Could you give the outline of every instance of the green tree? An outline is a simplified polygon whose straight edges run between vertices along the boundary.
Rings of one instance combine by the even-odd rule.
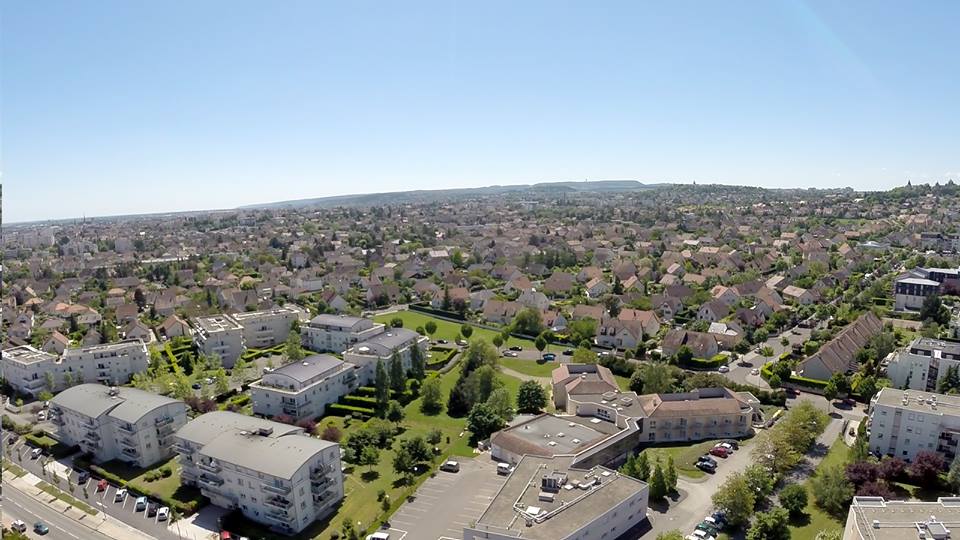
[[[673,456],[669,455],[667,460],[667,464],[664,470],[664,477],[668,491],[672,493],[677,491],[677,487],[678,475],[675,466]]]
[[[805,488],[799,484],[788,484],[779,492],[779,500],[781,505],[793,516],[798,516],[802,514],[808,503],[808,496]]]
[[[668,494],[668,488],[663,470],[660,464],[656,462],[649,484],[649,497],[653,500],[662,500]]]
[[[473,329],[469,324],[462,324],[460,328],[460,333],[465,339],[469,339],[472,335]]]
[[[827,400],[831,402],[837,398],[838,392],[835,382],[831,379],[824,388],[823,395]]]
[[[572,343],[580,343],[585,340],[592,341],[596,335],[597,321],[592,318],[585,318],[569,322],[567,329]]]
[[[402,444],[395,454],[392,465],[395,472],[400,475],[405,483],[409,483],[413,470],[413,468],[416,464],[409,452]]]
[[[757,494],[758,503],[761,497],[765,498],[772,492],[775,485],[775,478],[770,474],[766,468],[758,464],[752,464],[745,469],[743,473],[748,485],[753,492]]]
[[[499,335],[495,335],[492,339],[492,342],[495,347],[499,351],[501,346],[505,343],[501,335],[497,334]]]
[[[493,433],[501,429],[505,424],[503,420],[490,405],[483,403],[478,403],[471,409],[467,419],[467,427],[473,435],[474,439],[478,441],[487,439]]]
[[[513,406],[512,397],[508,389],[502,387],[494,390],[491,393],[486,402],[497,415],[506,422],[510,422],[514,418],[515,411]]]
[[[931,322],[940,325],[945,325],[949,323],[950,319],[950,313],[948,308],[943,305],[939,295],[933,294],[925,298],[920,310],[920,319],[925,322]]]
[[[817,505],[829,513],[839,516],[853,497],[854,489],[846,477],[841,466],[828,466],[817,471],[816,475],[811,479],[811,490]]]
[[[517,401],[517,407],[519,412],[523,414],[538,414],[546,407],[548,399],[546,389],[534,380],[528,380],[521,383],[518,390]]]
[[[437,331],[437,324],[433,320],[429,320],[424,326],[426,333],[432,338],[433,334]]]
[[[55,381],[53,373],[49,371],[44,373],[44,388],[50,393],[54,392],[55,388]]]
[[[755,518],[746,536],[747,540],[789,540],[791,536],[790,530],[788,526],[789,518],[787,510],[777,507],[773,507],[770,511],[758,513]]]
[[[511,325],[514,332],[529,336],[537,336],[545,329],[542,318],[542,314],[539,310],[528,307],[519,311],[515,316]]]
[[[636,466],[636,477],[646,482],[650,477],[651,471],[648,457],[645,452],[641,452],[637,457]]]
[[[498,379],[496,370],[490,365],[484,365],[468,376],[467,382],[468,396],[468,400],[471,404],[478,402],[486,401],[494,390],[502,386],[502,382]]]
[[[443,409],[441,383],[438,377],[428,377],[424,383],[421,392],[421,401],[420,408],[423,413],[430,415],[437,414]]]
[[[682,345],[677,351],[675,355],[678,364],[682,365],[687,364],[695,357],[691,349],[686,345]]]
[[[389,378],[390,388],[395,392],[397,396],[402,396],[406,388],[406,382],[401,359],[399,353],[395,350],[391,357],[389,369]]]
[[[580,347],[575,349],[571,359],[571,363],[581,363],[579,364],[595,363],[597,358],[595,353],[589,349]]]
[[[236,361],[231,371],[231,380],[235,386],[241,386],[248,378],[251,367],[249,362],[241,356]]]
[[[215,377],[214,375],[216,391],[218,395],[225,394],[230,390],[229,385],[228,378],[225,369],[221,366],[216,372]]]
[[[547,342],[541,334],[535,340],[534,344],[538,351],[542,354],[547,345]]]
[[[675,369],[668,365],[661,363],[649,363],[639,366],[631,378],[630,389],[640,394],[661,393],[667,393],[673,390],[675,382],[673,371]]]
[[[729,522],[732,526],[741,526],[748,523],[756,505],[756,495],[750,488],[746,479],[742,473],[733,473],[712,496],[712,501],[717,508],[724,511]]]
[[[289,333],[284,346],[284,355],[289,363],[302,360],[305,355],[301,345],[301,339],[299,334],[291,331]]]
[[[405,412],[404,409],[398,401],[394,400],[390,400],[387,407],[386,417],[389,421],[399,425],[403,420],[405,416]]]
[[[378,464],[380,455],[379,449],[374,445],[368,445],[363,447],[357,459],[357,465],[369,467],[371,471],[373,467]]]
[[[774,372],[769,378],[767,382],[771,388],[776,389],[780,388],[782,386],[782,382],[780,376]]]
[[[375,377],[375,388],[376,406],[378,415],[382,417],[386,410],[387,405],[390,399],[389,379],[382,359],[378,359],[376,366]]]

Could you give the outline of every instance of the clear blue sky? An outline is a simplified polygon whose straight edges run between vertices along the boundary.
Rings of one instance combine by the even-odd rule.
[[[960,1],[848,1],[584,2],[540,1],[426,2],[374,1],[324,2],[176,1],[10,2],[2,4],[2,167],[6,221],[228,207],[259,202],[349,193],[589,179],[872,188],[960,177]]]

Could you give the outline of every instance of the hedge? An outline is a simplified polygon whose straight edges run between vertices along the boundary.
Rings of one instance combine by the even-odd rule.
[[[283,353],[285,346],[283,343],[266,349],[248,349],[241,354],[241,358],[247,361],[255,360],[265,356]]]
[[[714,358],[707,360],[708,359],[693,358],[688,361],[682,363],[683,366],[698,369],[714,369],[722,365],[726,365],[729,361],[728,357],[725,356],[721,358],[714,357]]]
[[[365,408],[371,408],[376,406],[377,400],[373,397],[350,395],[340,397],[339,403],[349,405]]]
[[[827,385],[828,381],[806,378],[793,375],[786,381],[781,382],[789,382],[801,386],[822,389]],[[772,363],[766,363],[761,369],[761,377],[765,380],[769,380],[772,374]]]
[[[364,418],[372,417],[376,412],[372,409],[337,403],[327,405],[326,410],[326,415],[337,416],[354,415],[358,415]]]

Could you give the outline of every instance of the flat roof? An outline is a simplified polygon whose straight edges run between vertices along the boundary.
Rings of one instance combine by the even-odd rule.
[[[213,316],[194,317],[193,321],[196,326],[206,333],[212,333],[221,331],[236,330],[241,329],[241,325],[227,315],[215,315]]]
[[[555,540],[567,537],[600,517],[615,506],[647,489],[645,483],[602,467],[585,470],[570,468],[571,457],[550,458],[531,456],[524,456],[478,520],[475,531],[488,529],[492,532],[505,533],[532,540]],[[541,484],[544,476],[552,477],[562,486],[555,493],[552,501],[540,500]],[[638,513],[637,522],[645,518],[644,513]],[[588,488],[573,487],[582,484]],[[527,525],[528,517],[532,525]]]
[[[948,341],[933,338],[920,337],[910,344],[909,349],[917,348],[920,349],[943,352],[951,354],[960,354],[960,342]]]
[[[115,393],[111,392],[111,387],[103,385],[88,383],[70,387],[62,391],[51,400],[52,404],[88,417],[97,418],[105,414],[113,418],[129,423],[136,423],[148,413],[164,405],[184,402],[134,388],[124,387],[114,387]]]
[[[881,390],[874,399],[872,403],[898,408],[934,414],[956,416],[960,415],[960,396],[939,394],[916,390],[904,390],[888,387]]]
[[[23,345],[8,349],[2,350],[2,358],[11,360],[26,364],[31,364],[46,361],[57,361],[57,356],[37,349],[29,345]]]
[[[286,315],[292,315],[296,316],[297,312],[291,309],[283,307],[279,307],[267,310],[248,312],[240,312],[231,314],[230,317],[239,322],[248,319],[255,319],[264,317]]]
[[[289,433],[303,432],[302,428],[296,427],[242,414],[225,411],[213,411],[196,417],[178,430],[176,436],[191,443],[202,446],[207,444],[223,432],[232,430],[241,431],[252,431],[264,428],[273,430],[273,436],[278,436]]]
[[[530,454],[542,456],[565,455],[576,454],[588,448],[620,431],[615,425],[598,419],[592,423],[590,418],[567,416],[561,417],[548,414],[543,414],[505,429],[495,434],[491,442],[519,454]]]
[[[593,403],[616,410],[618,414],[629,417],[636,418],[642,418],[647,416],[647,411],[644,409],[642,400],[644,396],[639,396],[633,392],[607,392],[600,394],[582,394],[570,396],[570,400],[581,403]]]
[[[77,354],[80,353],[97,352],[118,351],[125,350],[133,347],[145,350],[145,343],[139,338],[131,338],[112,343],[92,345],[72,348],[67,348],[64,353],[65,355],[69,353]]]
[[[917,540],[921,531],[925,532],[928,538],[932,538],[936,535],[944,534],[944,529],[960,530],[960,497],[942,497],[935,501],[887,501],[880,497],[855,497],[848,513],[847,530],[853,534],[847,540]]]
[[[388,349],[395,349],[404,346],[412,340],[417,340],[421,336],[416,332],[408,329],[400,328],[391,328],[385,332],[381,333],[353,346],[351,352],[357,352],[365,345],[377,345]]]
[[[307,357],[301,361],[293,362],[284,365],[268,373],[271,374],[281,374],[292,378],[300,382],[305,382],[315,377],[334,370],[344,367],[347,363],[329,354],[315,354]],[[352,364],[348,366],[352,369]]]
[[[366,319],[361,317],[333,314],[320,314],[309,320],[309,325],[318,325],[331,326],[343,328],[349,328]]]

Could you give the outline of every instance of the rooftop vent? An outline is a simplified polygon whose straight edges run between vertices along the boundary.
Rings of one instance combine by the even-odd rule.
[[[575,444],[579,444],[581,442],[580,439],[574,438],[573,440],[572,438],[572,443]]]
[[[574,422],[569,422],[568,425],[568,427],[575,427],[576,425],[576,423]]]
[[[559,438],[561,438],[565,437],[565,433],[561,432],[560,432],[555,435]]]

